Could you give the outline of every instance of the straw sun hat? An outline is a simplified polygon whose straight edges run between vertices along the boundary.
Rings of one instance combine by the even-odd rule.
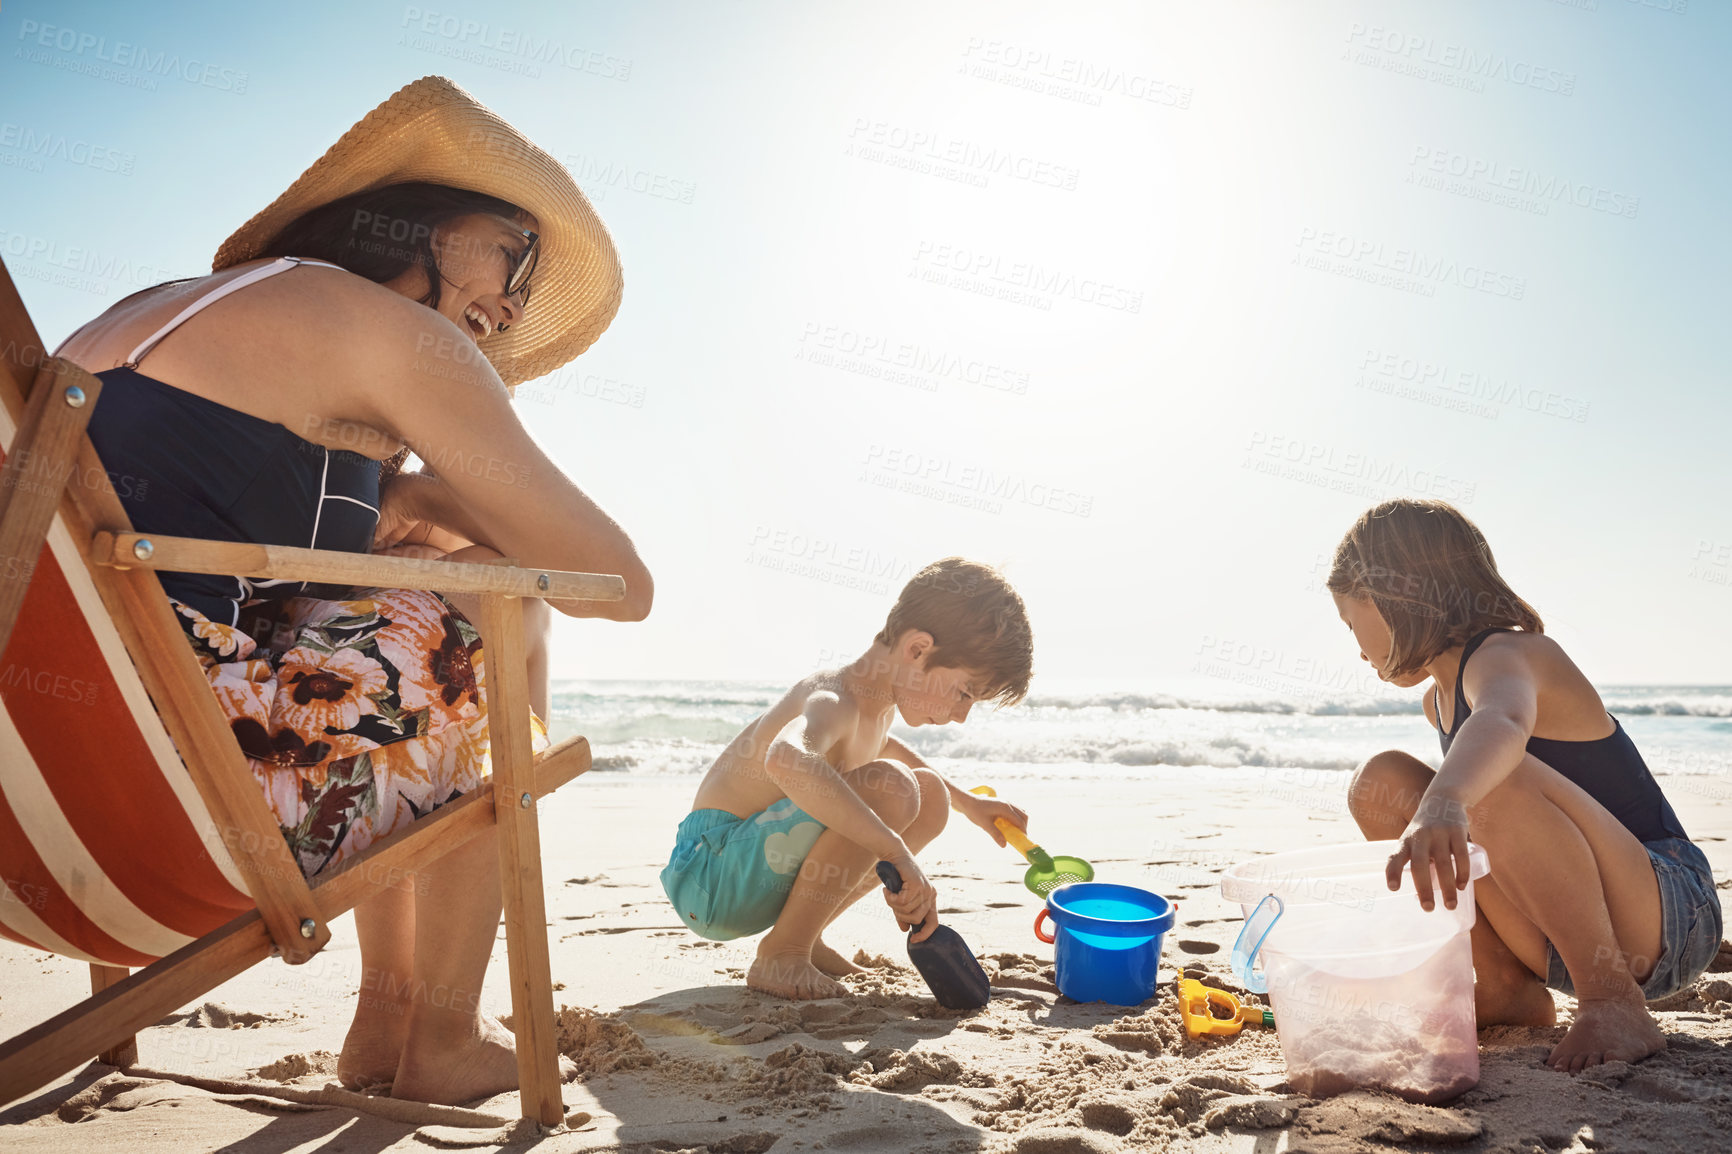
[[[514,203],[537,217],[540,242],[532,305],[525,320],[480,341],[480,347],[507,386],[543,376],[583,353],[607,327],[618,309],[623,284],[619,259],[607,230],[566,168],[448,78],[428,75],[402,88],[358,122],[281,195],[224,241],[213,258],[213,273],[252,259],[282,228],[307,211],[353,193],[402,182],[430,182],[484,193]]]

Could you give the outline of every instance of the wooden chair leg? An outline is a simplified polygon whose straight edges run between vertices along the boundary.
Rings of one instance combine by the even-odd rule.
[[[109,986],[84,1001],[0,1044],[0,1103],[10,1102],[38,1089],[105,1050],[115,1049],[122,1041],[268,957],[274,943],[257,910],[240,915],[225,926]]]
[[[100,1061],[111,1066],[122,1067],[138,1064],[138,1054],[135,1035],[129,1035],[114,1045],[102,1051],[98,1056]],[[131,973],[130,969],[92,963],[90,967],[91,993],[96,994],[126,979]]]
[[[484,638],[485,681],[503,902],[523,1116],[553,1127],[565,1119],[553,1016],[550,962],[534,787],[522,603],[514,597],[488,596],[482,599],[479,625]]]

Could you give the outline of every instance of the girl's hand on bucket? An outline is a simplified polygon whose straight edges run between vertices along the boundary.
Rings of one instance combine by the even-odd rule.
[[[1466,808],[1459,803],[1437,798],[1423,797],[1418,812],[1402,836],[1398,849],[1390,858],[1386,868],[1386,880],[1390,891],[1399,890],[1403,866],[1410,866],[1419,902],[1426,911],[1433,910],[1435,903],[1432,881],[1433,869],[1441,885],[1444,906],[1451,910],[1456,908],[1458,891],[1465,889],[1471,877]]]
[[[905,930],[919,928],[910,941],[925,941],[938,927],[936,890],[912,856],[907,854],[888,859],[896,868],[903,881],[901,891],[893,894],[886,888],[884,892],[885,900],[896,915],[900,926]]]

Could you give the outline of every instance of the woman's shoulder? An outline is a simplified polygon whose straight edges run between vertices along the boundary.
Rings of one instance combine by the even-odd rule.
[[[351,334],[358,340],[389,338],[426,323],[433,311],[383,285],[344,269],[326,264],[303,263],[215,298],[206,308],[222,307],[225,332],[245,340],[253,323],[267,323],[277,331],[313,324],[326,336]],[[131,347],[191,304],[279,258],[264,257],[209,274],[178,279],[142,289],[114,303],[62,341],[62,353],[75,361],[94,348],[119,343]],[[183,323],[197,323],[198,314]]]

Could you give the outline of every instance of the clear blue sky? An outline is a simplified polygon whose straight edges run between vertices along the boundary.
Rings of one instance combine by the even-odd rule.
[[[1042,678],[1129,683],[1186,677],[1209,645],[1243,644],[1285,670],[1354,656],[1319,584],[1319,562],[1364,505],[1396,491],[1456,496],[1487,533],[1508,577],[1598,681],[1732,682],[1732,472],[1726,375],[1729,6],[1702,0],[1403,2],[1155,4],[681,3],[135,5],[21,1],[0,14],[0,249],[51,342],[137,286],[206,269],[216,246],[377,102],[418,75],[446,73],[571,166],[613,231],[627,267],[624,309],[602,341],[570,370],[519,397],[519,412],[559,462],[629,527],[658,578],[658,606],[647,624],[561,623],[558,674],[597,677],[794,677],[830,653],[862,649],[912,567],[957,552],[1004,564],[1031,604]]]

